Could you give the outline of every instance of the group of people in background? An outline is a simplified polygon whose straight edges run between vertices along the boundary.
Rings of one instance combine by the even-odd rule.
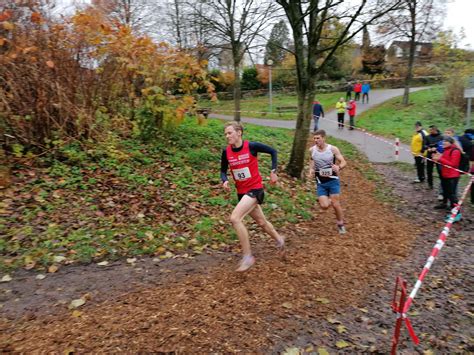
[[[369,103],[369,93],[371,89],[370,84],[367,82],[362,83],[358,81],[353,84],[352,82],[348,82],[346,89],[346,98],[342,97],[339,99],[335,106],[337,114],[338,126],[339,130],[345,128],[345,120],[346,110],[349,117],[349,130],[353,130],[355,126],[355,119],[357,107],[357,102],[361,101],[361,93],[362,95],[362,103]],[[322,116],[324,119],[324,109],[319,101],[315,100],[313,103],[313,117],[314,125],[313,132],[316,132],[319,128],[319,121]]]
[[[344,100],[348,101],[352,100],[352,93],[354,93],[354,99],[355,101],[359,101],[361,99],[360,96],[362,93],[362,103],[368,103],[369,101],[369,93],[371,89],[370,84],[367,82],[362,83],[359,81],[354,82],[356,83],[349,82],[347,83],[346,88],[346,99]]]
[[[474,161],[474,150],[473,146],[474,134],[474,129],[466,129],[462,135],[456,135],[455,130],[451,128],[446,129],[443,135],[436,125],[430,125],[427,132],[423,127],[420,121],[415,123],[415,132],[412,137],[411,150],[414,157],[417,175],[413,183],[422,183],[426,180],[429,189],[434,189],[433,172],[435,167],[440,180],[440,184],[438,188],[438,199],[440,202],[434,209],[452,209],[458,202],[458,185],[460,177],[463,172],[469,172],[474,173],[474,164],[471,168],[470,162]],[[471,188],[471,203],[474,203],[474,189]],[[458,221],[462,218],[459,212],[454,221]]]

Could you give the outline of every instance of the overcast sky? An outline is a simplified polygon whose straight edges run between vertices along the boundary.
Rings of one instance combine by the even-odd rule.
[[[466,38],[460,45],[460,47],[474,49],[474,13],[472,9],[474,2],[473,0],[448,0],[446,5],[447,11],[446,17],[444,23],[444,29],[452,29],[458,35],[463,27],[466,37]],[[74,0],[58,0],[58,3],[61,3],[65,5],[71,10],[71,6],[67,6],[74,2]],[[75,0],[79,3],[88,3],[88,0]],[[156,1],[163,1],[161,0],[153,0]]]
[[[447,6],[447,14],[444,25],[446,29],[450,28],[454,30],[458,34],[463,26],[465,32],[466,38],[460,46],[466,49],[469,44],[471,49],[474,49],[474,22],[473,18],[474,14],[472,7],[474,3],[472,0],[455,0],[448,3]]]

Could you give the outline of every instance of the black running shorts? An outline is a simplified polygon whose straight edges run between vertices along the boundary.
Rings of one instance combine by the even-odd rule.
[[[262,188],[260,189],[253,189],[248,192],[244,194],[238,194],[238,200],[240,201],[244,195],[246,195],[252,198],[256,198],[259,205],[263,204],[264,200],[264,189]]]

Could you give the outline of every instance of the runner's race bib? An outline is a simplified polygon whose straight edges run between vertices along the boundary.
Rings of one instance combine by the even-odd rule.
[[[244,168],[232,170],[233,175],[235,180],[240,181],[248,179],[252,176],[248,167],[246,167]]]
[[[328,177],[333,175],[333,171],[332,168],[323,168],[319,169],[319,176],[324,177]]]

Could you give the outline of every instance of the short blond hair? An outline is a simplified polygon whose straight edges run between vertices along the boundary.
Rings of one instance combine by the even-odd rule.
[[[231,122],[227,122],[224,127],[224,130],[229,127],[233,127],[235,131],[240,131],[243,136],[244,129],[241,123],[240,122],[232,121]]]

